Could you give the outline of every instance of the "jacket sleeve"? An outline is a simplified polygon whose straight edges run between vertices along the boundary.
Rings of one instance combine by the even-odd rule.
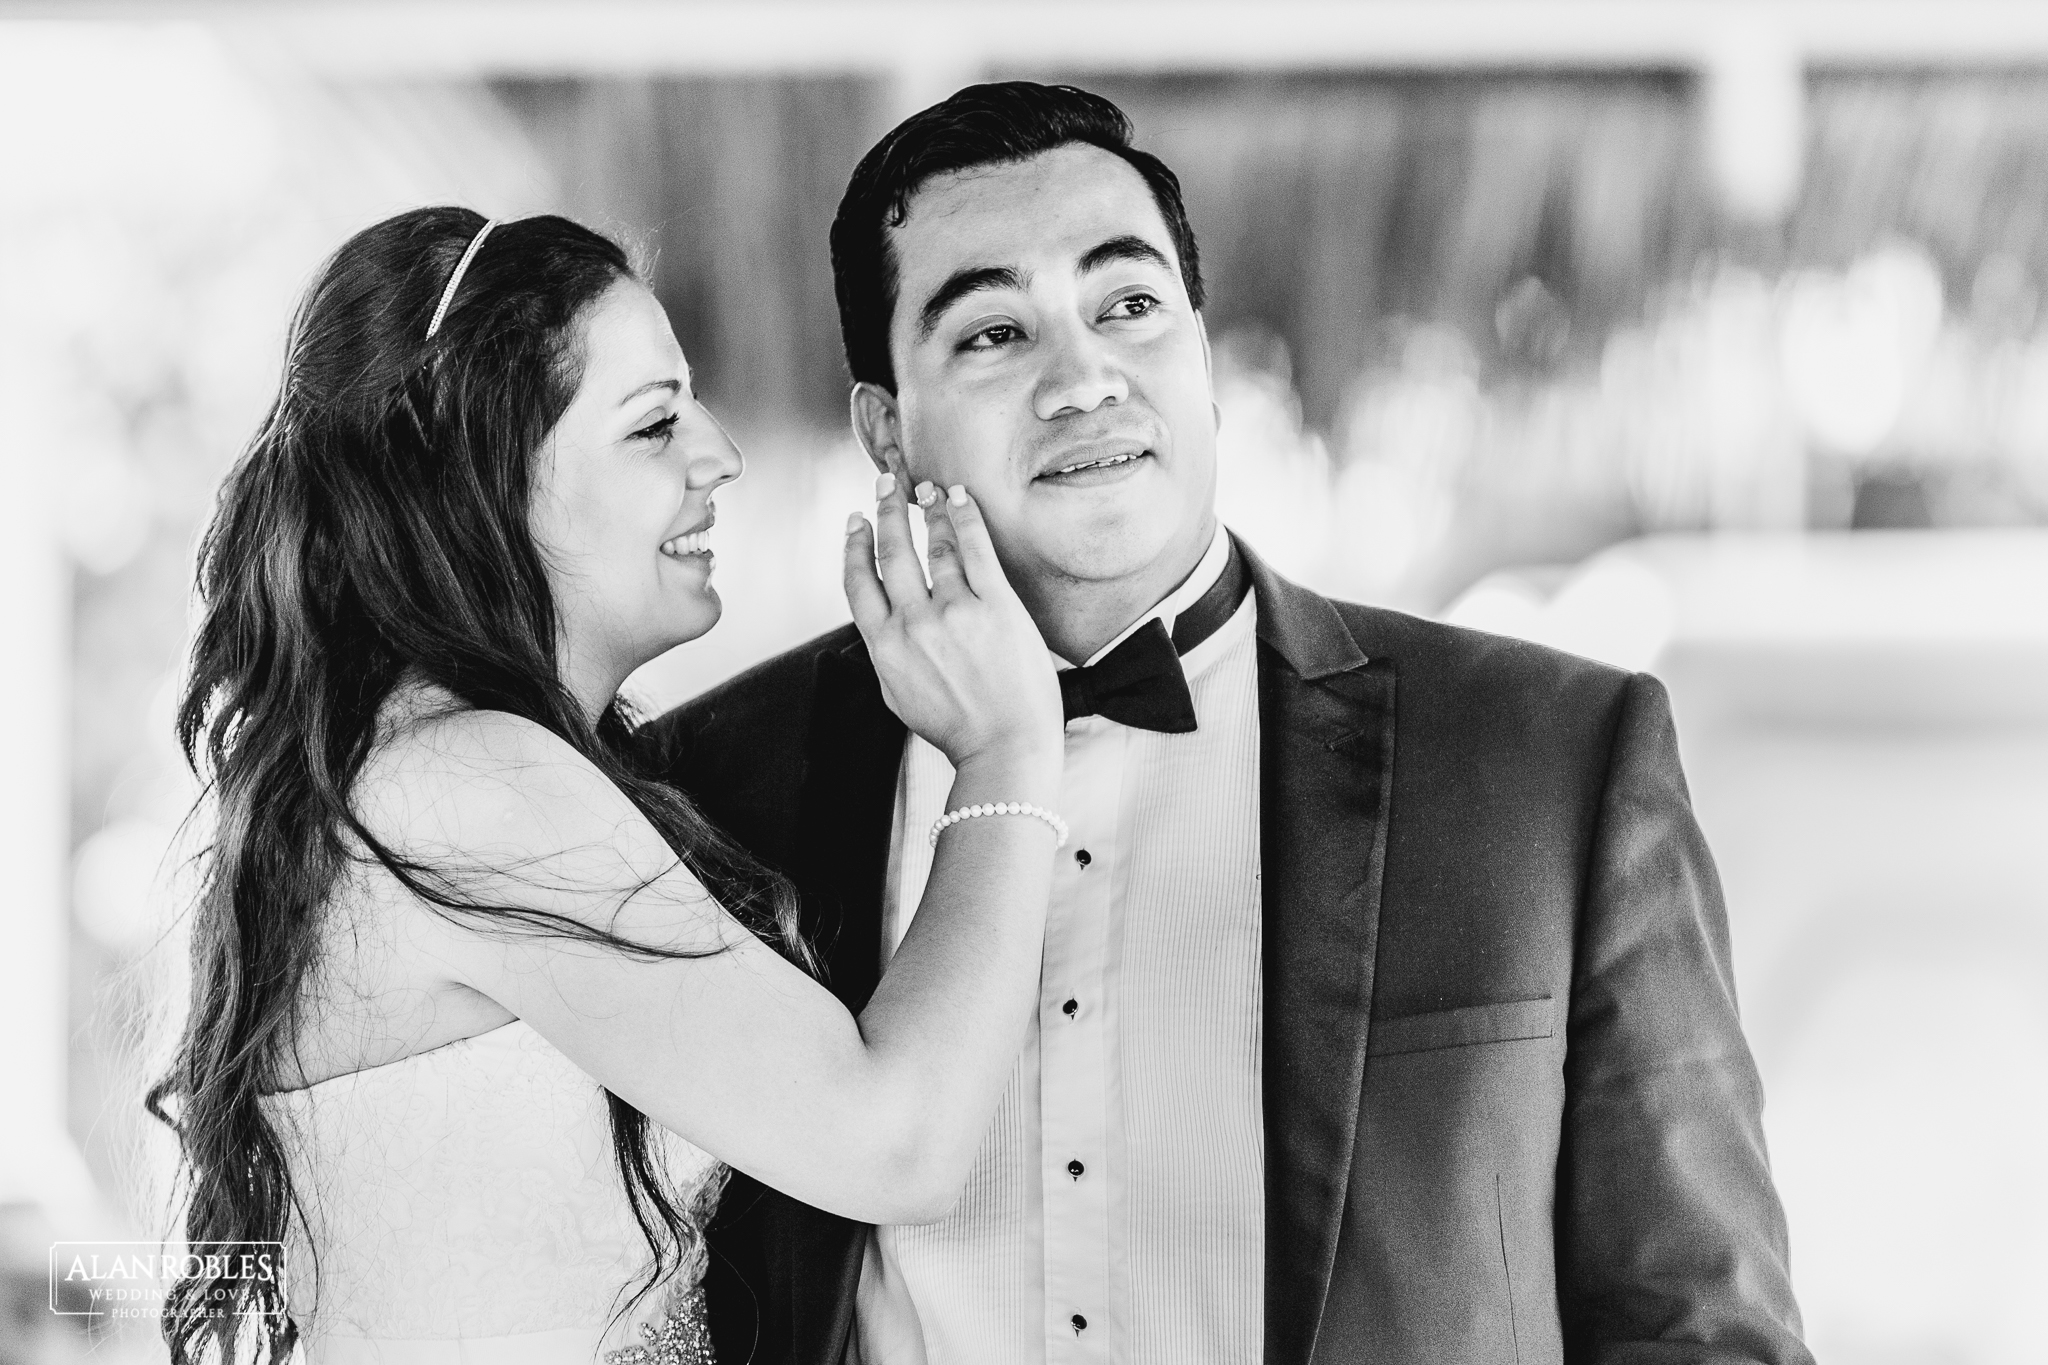
[[[1763,1362],[1811,1365],[1790,1283],[1785,1219],[1770,1176],[1761,1124],[1762,1088],[1738,1018],[1725,909],[1713,862],[1691,810],[1665,690],[1640,674],[1628,684],[1614,734],[1579,924],[1566,1064],[1566,1104],[1557,1209],[1559,1293],[1567,1360],[1587,1362]]]

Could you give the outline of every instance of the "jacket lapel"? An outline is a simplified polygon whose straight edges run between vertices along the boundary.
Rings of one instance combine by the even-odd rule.
[[[1241,544],[1258,602],[1266,1169],[1266,1365],[1306,1365],[1313,1353],[1343,1221],[1363,1080],[1392,773],[1395,680],[1391,661],[1367,659],[1331,603],[1274,575]]]

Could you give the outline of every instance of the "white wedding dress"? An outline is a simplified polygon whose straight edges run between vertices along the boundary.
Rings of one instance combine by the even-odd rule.
[[[652,1259],[632,1215],[613,1155],[605,1095],[596,1082],[520,1021],[467,1040],[267,1099],[287,1143],[310,1238],[287,1246],[289,1290],[308,1365],[707,1365],[712,1361],[695,1267],[618,1316]],[[687,1196],[718,1174],[703,1152],[656,1128],[666,1147],[673,1186]]]

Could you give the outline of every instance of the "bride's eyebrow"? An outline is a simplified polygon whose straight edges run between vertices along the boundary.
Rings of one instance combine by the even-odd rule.
[[[644,384],[621,399],[619,406],[628,405],[644,395],[657,390],[666,389],[671,396],[682,393],[682,383],[673,379],[664,379]]]

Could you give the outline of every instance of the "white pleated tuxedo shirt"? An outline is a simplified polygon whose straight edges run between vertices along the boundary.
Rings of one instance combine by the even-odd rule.
[[[1159,734],[1093,716],[1068,722],[1059,809],[1072,831],[1052,883],[1037,1017],[958,1205],[939,1223],[875,1228],[864,1255],[850,1360],[866,1365],[1232,1365],[1260,1358],[1264,1335],[1264,1215],[1258,727],[1254,596],[1249,592],[1230,620],[1182,658],[1199,724],[1192,734]],[[943,811],[954,773],[939,751],[912,735],[903,754],[884,908],[884,959],[901,940],[921,898],[933,858],[926,833]],[[1216,582],[1227,562],[1229,542],[1222,528],[1190,579],[1088,662],[1092,663],[1154,615],[1167,626]]]

